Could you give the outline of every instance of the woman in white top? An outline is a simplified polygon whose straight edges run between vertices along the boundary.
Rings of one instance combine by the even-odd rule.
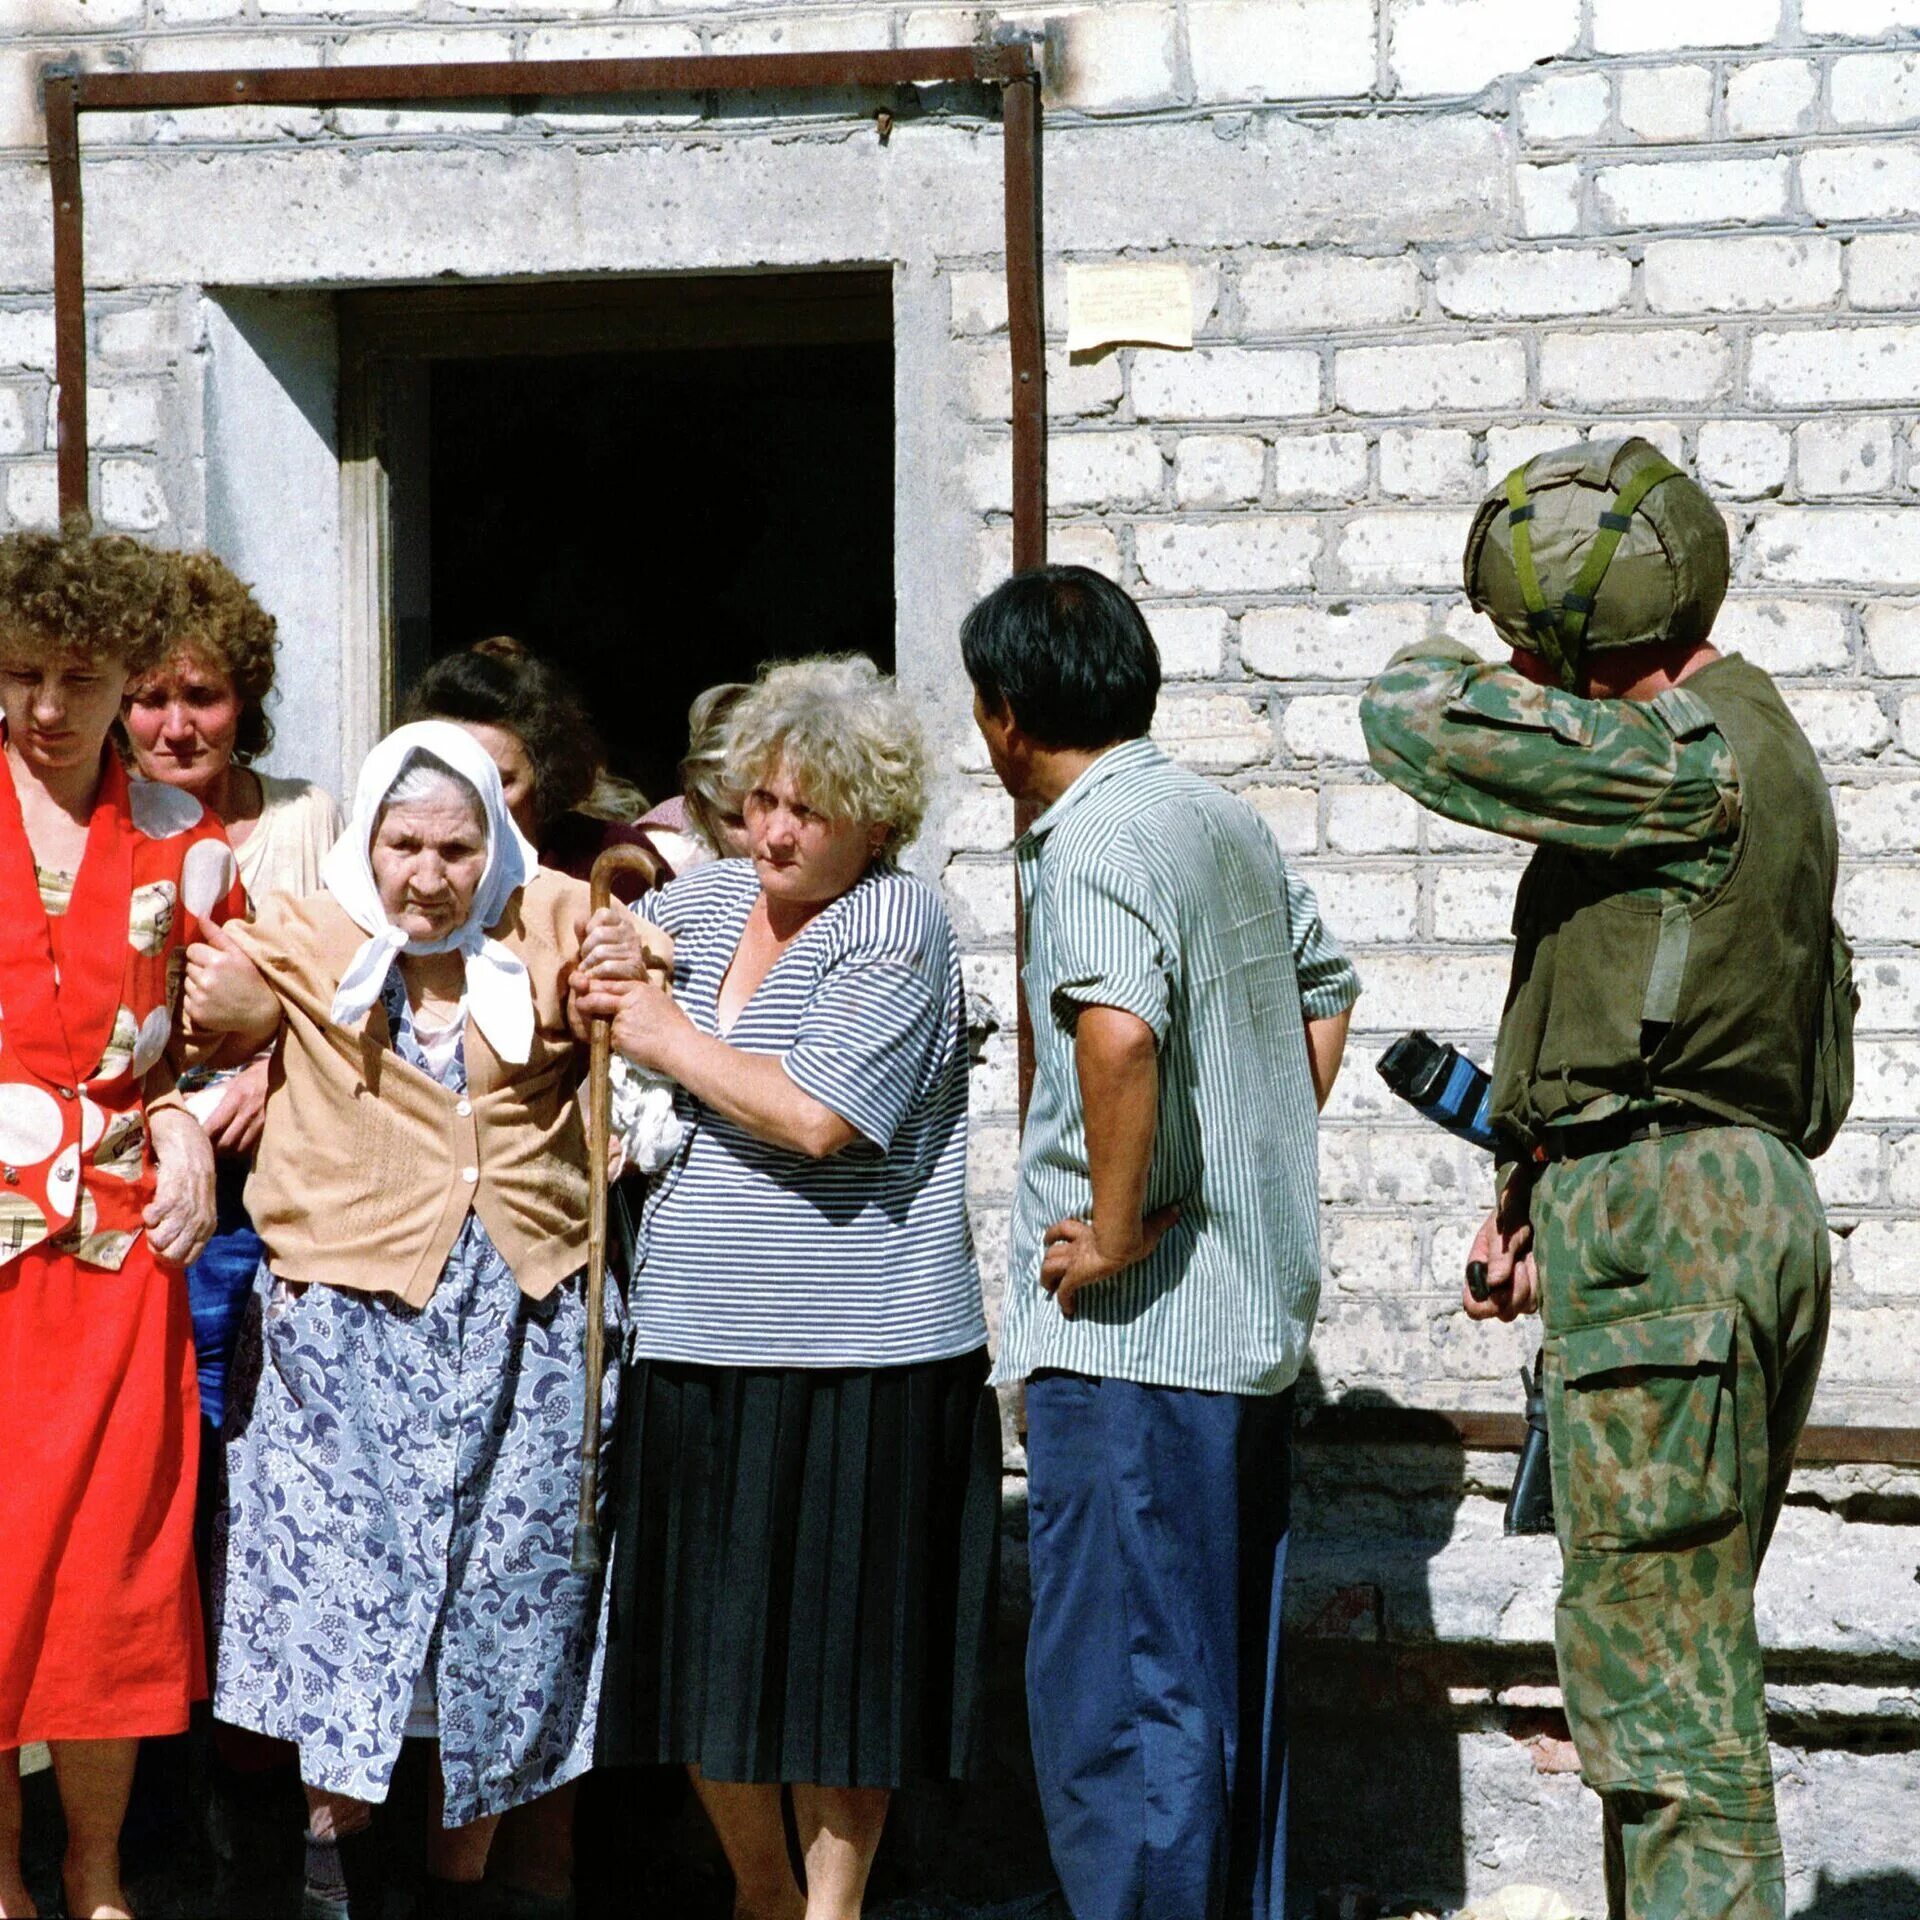
[[[253,914],[275,894],[308,895],[320,887],[320,862],[342,829],[333,797],[312,783],[260,773],[250,765],[271,743],[272,725],[263,707],[274,680],[276,624],[244,583],[210,552],[170,554],[172,647],[157,666],[130,683],[122,712],[138,774],[189,793],[223,823]],[[263,1122],[269,1062],[264,1054],[237,1068],[183,1077],[190,1101],[219,1155],[217,1234],[188,1273],[202,1411],[214,1434],[221,1426],[228,1364],[261,1249],[244,1208],[243,1191]],[[202,1461],[217,1460],[219,1449],[203,1440]]]

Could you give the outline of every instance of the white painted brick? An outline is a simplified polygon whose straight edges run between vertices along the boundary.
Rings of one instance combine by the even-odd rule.
[[[1731,354],[1727,341],[1718,333],[1666,329],[1550,334],[1540,343],[1540,391],[1547,404],[1602,410],[1634,402],[1708,404],[1725,396],[1731,373]]]
[[[1393,324],[1417,317],[1420,305],[1420,269],[1412,256],[1376,258],[1294,250],[1260,256],[1241,270],[1240,299],[1243,326],[1248,333],[1324,332]]]
[[[1746,236],[1716,239],[1656,241],[1648,246],[1645,257],[1645,281],[1648,304],[1657,313],[1756,312],[1829,308],[1837,303],[1841,277],[1841,248],[1836,240],[1799,236]]]
[[[1320,362],[1313,352],[1203,347],[1187,353],[1150,349],[1139,351],[1134,358],[1132,389],[1135,413],[1142,419],[1262,419],[1311,415],[1320,409]]]
[[[1828,1206],[1850,1208],[1871,1205],[1879,1202],[1885,1156],[1881,1139],[1873,1134],[1851,1131],[1842,1134],[1813,1166],[1819,1193]]]
[[[1071,523],[1049,529],[1049,559],[1058,563],[1084,565],[1118,582],[1124,572],[1116,533],[1106,526]],[[1011,572],[1011,530],[1004,525],[984,530],[978,538],[975,592],[983,595],[1005,580]]]
[[[1011,938],[1014,927],[1014,895],[1012,863],[1004,859],[963,859],[950,862],[941,876],[943,892],[964,937],[990,942]]]
[[[1920,28],[1920,0],[1801,0],[1801,25],[1807,34],[1840,37],[1871,38],[1902,28]]]
[[[1647,140],[1683,141],[1709,138],[1712,129],[1713,73],[1710,67],[1689,64],[1669,67],[1626,69],[1619,76],[1619,116],[1624,129]]]
[[[1896,484],[1892,424],[1887,418],[1848,419],[1812,421],[1798,428],[1795,435],[1797,488],[1802,498],[1891,492]]]
[[[1920,603],[1894,601],[1877,598],[1869,602],[1863,616],[1868,655],[1874,671],[1889,676],[1920,677]]]
[[[1347,584],[1358,589],[1401,591],[1423,587],[1457,587],[1462,554],[1474,511],[1471,501],[1455,511],[1411,510],[1355,514],[1343,526],[1338,547],[1338,564]]]
[[[161,436],[163,412],[161,391],[151,386],[118,386],[107,388],[88,388],[88,440],[95,449],[149,449],[157,446]]]
[[[1749,391],[1759,403],[1799,408],[1851,403],[1910,401],[1920,380],[1920,325],[1820,326],[1801,331],[1755,334],[1750,351]]]
[[[884,13],[835,12],[822,5],[788,14],[744,21],[713,30],[708,44],[714,53],[817,52],[881,48],[890,45],[890,21]]]
[[[1834,689],[1787,688],[1783,694],[1789,708],[1823,762],[1845,762],[1873,756],[1893,741],[1893,729],[1875,696],[1871,692]]]
[[[1248,671],[1268,678],[1363,681],[1378,673],[1399,649],[1425,636],[1428,611],[1423,604],[1389,604],[1334,601],[1301,606],[1251,608],[1241,619],[1241,658]]]
[[[1491,868],[1448,864],[1437,871],[1433,884],[1433,935],[1442,942],[1482,945],[1505,936],[1512,923],[1513,902],[1521,871],[1508,862]]]
[[[949,275],[950,320],[956,334],[984,334],[1005,332],[1008,321],[1007,293],[1004,276],[998,272],[962,270]]]
[[[1581,27],[1579,0],[1388,0],[1388,47],[1390,68],[1399,92],[1408,96],[1472,94],[1497,79],[1574,49]]]
[[[12,463],[5,470],[5,507],[9,519],[16,527],[53,527],[59,518],[57,467],[50,461]]]
[[[1013,839],[1013,801],[998,785],[969,792],[945,816],[946,838],[954,852],[1002,853],[1011,847]]]
[[[1303,862],[1297,870],[1313,889],[1326,922],[1344,944],[1363,946],[1407,942],[1416,936],[1418,917],[1418,877],[1412,870],[1387,868],[1342,869],[1316,862],[1309,866]]]
[[[1370,1031],[1387,1033],[1416,1026],[1454,1035],[1491,1031],[1497,1026],[1506,991],[1509,956],[1504,953],[1455,955],[1383,954],[1372,958],[1362,1003]]]
[[[1273,748],[1272,724],[1262,708],[1240,694],[1171,692],[1161,696],[1152,731],[1154,738],[1173,759],[1189,766],[1231,771],[1269,759]]]
[[[1063,348],[1052,348],[1047,355],[1047,411],[1052,418],[1095,417],[1111,413],[1123,394],[1123,376],[1118,355],[1108,353],[1091,359],[1071,360]],[[1005,345],[980,348],[968,363],[969,409],[979,418],[1006,420],[1011,418],[1011,362]]]
[[[1830,77],[1830,101],[1833,120],[1845,127],[1901,127],[1920,119],[1920,57],[1891,52],[1849,56],[1835,62]]]
[[[1367,752],[1359,721],[1357,695],[1303,695],[1288,701],[1279,732],[1285,748],[1295,759],[1310,762],[1333,762],[1358,766],[1366,764]]]
[[[1276,440],[1273,451],[1273,497],[1280,505],[1319,502],[1342,505],[1364,496],[1368,482],[1368,450],[1365,436],[1357,433],[1284,435]]]
[[[1894,1205],[1909,1208],[1920,1207],[1920,1135],[1910,1135],[1892,1143],[1889,1158],[1889,1194]]]
[[[1449,820],[1437,814],[1426,814],[1423,823],[1426,845],[1430,852],[1443,853],[1462,852],[1485,857],[1504,855],[1518,862],[1531,854],[1531,848],[1473,826]],[[1488,657],[1504,657],[1506,646],[1490,626],[1483,623],[1481,634],[1483,650]]]
[[[1444,256],[1436,266],[1435,281],[1437,301],[1447,313],[1466,318],[1535,318],[1612,312],[1624,304],[1631,289],[1632,267],[1625,255],[1599,250],[1558,248],[1554,249]]]
[[[263,18],[306,16],[325,21],[378,17],[390,18],[424,11],[422,0],[258,0],[258,10]]]
[[[1290,518],[1251,516],[1236,520],[1141,524],[1135,531],[1135,553],[1142,580],[1150,587],[1168,592],[1239,595],[1296,590],[1308,587],[1319,548],[1319,530],[1310,522]]]
[[[1182,97],[1178,78],[1177,15],[1173,6],[1121,4],[1077,8],[1049,14],[1050,39],[1059,47],[1059,59],[1049,61],[1049,103],[1091,113],[1134,111],[1167,105]]]
[[[252,35],[194,35],[149,40],[140,51],[140,66],[147,71],[305,67],[322,65],[323,40],[286,34]],[[322,109],[294,106],[240,107],[189,110],[178,116],[156,115],[160,140],[187,139],[194,141],[310,139],[324,131],[325,119]]]
[[[1860,235],[1849,242],[1846,250],[1849,299],[1854,307],[1864,309],[1912,309],[1920,306],[1920,235],[1902,234]]]
[[[54,324],[51,312],[44,310],[0,310],[0,368],[51,372],[54,362]]]
[[[1560,237],[1577,233],[1581,226],[1582,169],[1576,162],[1548,166],[1526,165],[1515,168],[1515,183],[1519,201],[1522,235],[1531,238]]]
[[[1241,796],[1260,814],[1284,852],[1290,854],[1310,852],[1316,844],[1318,795],[1310,788],[1261,785],[1241,789]]]
[[[1854,1283],[1870,1294],[1920,1295],[1920,1222],[1891,1220],[1863,1221],[1848,1240]]]
[[[1212,678],[1222,673],[1230,624],[1228,613],[1219,608],[1163,606],[1144,610],[1157,645],[1163,674],[1169,678]]]
[[[1355,1215],[1337,1215],[1328,1222],[1324,1248],[1329,1280],[1336,1287],[1354,1278],[1376,1285],[1381,1274],[1416,1275],[1419,1269],[1418,1235],[1406,1220]],[[1324,1376],[1338,1365],[1322,1343],[1327,1330],[1323,1324],[1315,1333],[1315,1358]],[[1403,1350],[1405,1334],[1397,1328],[1389,1337]],[[1355,1355],[1362,1377],[1372,1372],[1369,1363]]]
[[[1728,77],[1725,96],[1728,133],[1737,138],[1792,134],[1813,127],[1819,115],[1820,70],[1810,61],[1790,59],[1765,60],[1733,71]]]
[[[1363,1136],[1356,1130],[1323,1128],[1319,1137],[1319,1196],[1323,1204],[1352,1204],[1362,1200],[1364,1189],[1362,1158]]]
[[[1745,224],[1776,218],[1787,212],[1791,167],[1785,157],[1631,163],[1601,168],[1595,178],[1602,215],[1609,224],[1625,229],[1708,224]]]
[[[1878,863],[1849,875],[1841,886],[1838,911],[1842,923],[1855,941],[1913,943],[1920,934],[1920,869],[1891,863]]]
[[[1327,845],[1331,851],[1351,855],[1413,852],[1418,846],[1420,809],[1410,797],[1383,783],[1363,785],[1336,785],[1326,789]]]
[[[1678,422],[1669,419],[1627,420],[1609,419],[1593,427],[1586,436],[1590,442],[1635,437],[1644,438],[1677,465],[1686,465],[1684,430]]]
[[[30,26],[43,33],[87,32],[139,24],[144,12],[145,0],[36,0],[30,11]]]
[[[171,308],[161,303],[153,303],[101,313],[93,322],[93,353],[99,359],[124,363],[149,363],[170,357],[174,344],[174,317]]]
[[[419,64],[511,61],[515,50],[511,33],[477,28],[456,28],[444,30],[403,29],[344,35],[335,50],[335,62],[342,65]],[[432,108],[340,107],[333,111],[334,122],[343,133],[355,136],[432,133],[470,135],[511,130],[514,118],[503,106],[461,103]]]
[[[1703,423],[1697,436],[1696,475],[1707,487],[1742,499],[1776,495],[1784,488],[1789,472],[1792,447],[1790,435],[1783,429],[1763,424],[1743,421],[1711,421]]]
[[[1842,852],[1851,858],[1893,854],[1911,854],[1920,844],[1920,781],[1903,779],[1863,785],[1839,785],[1831,788]]]
[[[1854,146],[1816,148],[1801,158],[1802,196],[1807,210],[1816,220],[1835,221],[1903,218],[1920,211],[1920,148],[1879,142]]]
[[[1048,496],[1051,504],[1062,509],[1148,505],[1160,494],[1164,465],[1158,446],[1147,432],[1122,432],[1102,434],[1055,434],[1048,444]]]
[[[1376,77],[1373,0],[1188,0],[1187,15],[1188,43],[1195,87],[1201,99],[1215,101],[1292,99],[1367,94]]]
[[[1920,759],[1920,696],[1912,696],[1900,702],[1898,717],[1899,737],[1902,751],[1911,759]]]
[[[1569,426],[1549,425],[1497,426],[1489,428],[1486,435],[1486,465],[1489,486],[1502,482],[1507,474],[1540,454],[1561,450],[1580,436]]]
[[[0,150],[27,149],[44,152],[45,127],[39,99],[38,78],[40,58],[33,49],[0,50]]]
[[[652,58],[692,55],[703,51],[699,36],[689,27],[669,24],[597,21],[583,25],[544,27],[528,33],[521,56],[529,60]],[[624,132],[640,127],[696,125],[705,115],[699,95],[660,95],[641,101],[548,98],[539,104],[538,123],[576,135],[591,132]],[[613,10],[601,0],[588,0],[572,10],[582,13]],[[480,4],[503,9],[514,6],[517,0],[479,0]]]
[[[1463,430],[1434,428],[1393,428],[1381,433],[1379,445],[1381,491],[1397,498],[1455,500],[1478,489],[1473,436]]]
[[[1745,557],[1753,580],[1788,585],[1920,588],[1920,509],[1811,507],[1774,509],[1759,514]]]
[[[32,451],[35,436],[25,396],[19,388],[0,386],[0,454],[11,455]]]
[[[1262,489],[1266,452],[1264,441],[1246,435],[1206,435],[1183,437],[1175,448],[1175,497],[1182,507],[1218,507],[1257,501]]]
[[[1695,47],[1764,45],[1773,40],[1781,23],[1781,0],[1688,0],[1678,6],[1671,0],[1593,0],[1593,42],[1597,53],[1643,53]]]
[[[1857,1031],[1864,1033],[1895,1033],[1909,1031],[1920,1025],[1920,966],[1909,956],[1881,953],[1861,957],[1856,967],[1856,980],[1862,995]],[[1888,876],[1894,883],[1911,885],[1912,877],[1906,870]]]
[[[1845,672],[1851,664],[1846,613],[1841,603],[1826,601],[1797,601],[1733,597],[1724,604],[1713,629],[1713,643],[1724,652],[1739,652],[1772,675],[1795,676]]]
[[[901,17],[898,27],[898,43],[903,48],[949,47],[973,42],[996,17],[993,8],[938,5],[909,11]]]
[[[1584,139],[1599,133],[1605,127],[1611,103],[1607,76],[1602,72],[1550,73],[1521,87],[1516,98],[1523,133],[1528,140],[1547,142]]]
[[[138,533],[151,532],[166,524],[169,514],[158,472],[148,461],[110,458],[100,462],[98,479],[100,515],[104,524],[113,529]]]
[[[1339,406],[1357,413],[1394,414],[1440,410],[1480,411],[1517,405],[1526,395],[1525,351],[1518,340],[1507,338],[1340,350],[1335,359],[1335,390]]]
[[[168,24],[198,24],[238,17],[244,10],[245,0],[159,0],[160,18]]]

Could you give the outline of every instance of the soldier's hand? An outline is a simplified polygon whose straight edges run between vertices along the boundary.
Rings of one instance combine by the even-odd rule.
[[[1468,1278],[1462,1293],[1463,1311],[1476,1321],[1497,1318],[1505,1323],[1538,1309],[1538,1274],[1533,1252],[1533,1234],[1522,1176],[1516,1174],[1500,1204],[1486,1217],[1476,1235],[1468,1257]]]

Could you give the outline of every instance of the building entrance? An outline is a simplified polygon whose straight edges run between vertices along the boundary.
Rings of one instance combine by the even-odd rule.
[[[615,768],[655,799],[673,791],[690,699],[715,681],[750,678],[764,660],[818,651],[863,651],[889,670],[894,663],[894,404],[889,275],[867,272],[640,282],[565,291],[543,288],[352,296],[386,497],[388,712],[433,657],[506,632],[562,665],[587,695]]]

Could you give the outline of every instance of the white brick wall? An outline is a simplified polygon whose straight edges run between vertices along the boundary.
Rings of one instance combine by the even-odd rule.
[[[1459,597],[1459,546],[1474,499],[1529,454],[1595,432],[1646,431],[1694,465],[1728,510],[1737,574],[1720,637],[1778,674],[1833,771],[1868,994],[1861,1119],[1825,1182],[1858,1230],[1839,1243],[1845,1312],[1920,1348],[1911,1248],[1920,1220],[1920,442],[1920,63],[1918,0],[1072,0],[1000,10],[1050,34],[1047,137],[1053,551],[1121,578],[1145,603],[1169,680],[1160,729],[1171,751],[1246,794],[1315,880],[1366,976],[1357,1056],[1328,1119],[1329,1260],[1445,1325],[1458,1245],[1484,1171],[1390,1109],[1369,1064],[1388,1035],[1416,1021],[1485,1049],[1503,992],[1514,850],[1425,815],[1371,777],[1354,717],[1358,688],[1395,648],[1431,629],[1488,638]],[[345,224],[309,277],[331,284],[476,272],[453,174],[426,215],[397,198],[408,156],[474,155],[476,196],[536,164],[555,168],[541,260],[571,272],[654,270],[647,208],[592,184],[608,156],[646,151],[666,200],[701,202],[681,162],[762,148],[754,196],[806,174],[760,264],[807,264],[806,236],[833,228],[820,260],[888,258],[937,283],[952,334],[902,389],[952,446],[952,481],[919,496],[938,524],[900,529],[962,555],[951,591],[992,583],[1009,563],[1008,382],[994,131],[931,100],[864,174],[845,156],[878,155],[868,102],[652,102],[638,126],[616,102],[573,111],[168,116],[92,139],[88,194],[101,267],[142,182],[196,157],[249,169],[224,206],[259,209],[259,236],[219,231],[225,272],[237,281],[308,189]],[[496,0],[41,0],[0,51],[0,525],[52,519],[52,330],[33,62],[79,47],[91,63],[157,70],[221,58],[276,62],[965,43],[986,17],[979,6]],[[199,291],[185,271],[155,279],[129,250],[90,303],[96,504],[105,519],[188,539],[206,517]],[[976,979],[1011,1022],[1009,818],[956,709],[931,714],[958,792],[929,831]],[[1129,347],[1072,362],[1064,352],[1066,262],[1176,260],[1194,275],[1195,352]],[[1345,1378],[1444,1401],[1487,1396],[1487,1346],[1409,1334],[1352,1285],[1330,1288],[1322,1337]],[[1900,1421],[1908,1388],[1866,1337],[1837,1338],[1822,1407]],[[1015,1095],[1004,1034],[976,1083],[983,1232],[991,1245]],[[972,212],[963,245],[905,216],[840,226],[845,207],[913,175]],[[950,647],[946,614],[902,622],[902,650]],[[725,234],[740,203],[715,200],[701,218]]]

